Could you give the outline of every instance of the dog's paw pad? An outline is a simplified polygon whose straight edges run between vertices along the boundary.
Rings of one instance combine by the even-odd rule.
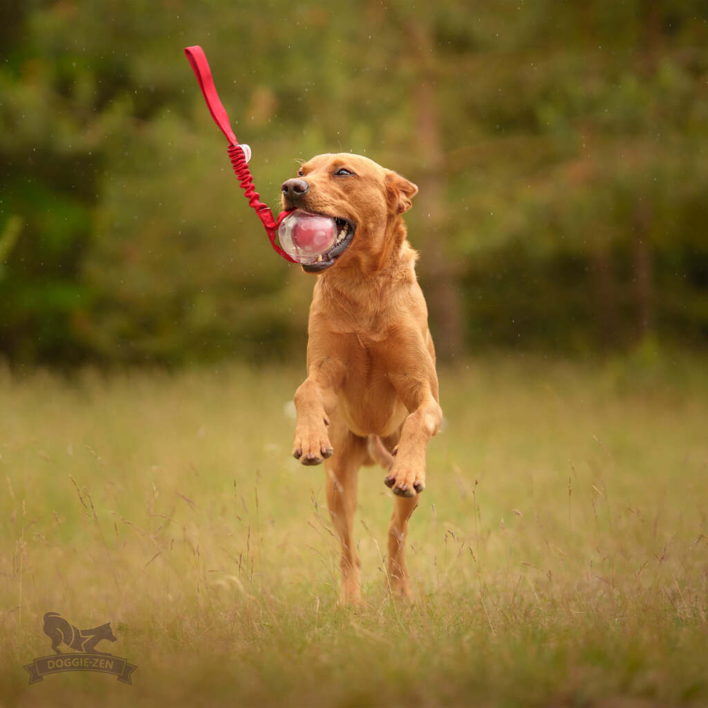
[[[416,480],[413,485],[414,488],[417,493],[421,493],[423,492],[425,488],[425,484],[421,481],[420,480]]]
[[[409,498],[415,496],[415,491],[406,484],[396,485],[393,489],[393,493],[398,496],[403,497]]]
[[[384,482],[387,487],[392,488],[395,483],[396,478],[393,475],[389,475],[385,477]]]
[[[308,453],[305,457],[300,460],[303,465],[309,466],[313,466],[321,464],[324,459],[314,454]]]
[[[333,448],[326,432],[326,428],[323,424],[321,427],[313,429],[306,427],[296,429],[296,432],[293,445],[293,454],[295,458],[299,460],[301,464],[309,466],[318,465],[322,463],[324,459],[331,457],[333,453]]]

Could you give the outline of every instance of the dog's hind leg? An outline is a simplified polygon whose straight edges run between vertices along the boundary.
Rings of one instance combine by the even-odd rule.
[[[413,599],[412,595],[405,557],[405,547],[408,530],[408,522],[419,502],[419,496],[413,497],[395,497],[394,502],[394,507],[388,531],[388,582],[393,593],[409,600]]]
[[[413,497],[396,497],[388,531],[388,573],[387,578],[391,591],[395,594],[410,600],[412,596],[405,558],[405,546],[408,529],[408,522],[418,504],[418,496]],[[400,438],[400,430],[384,439],[374,435],[368,435],[367,449],[371,464],[375,462],[382,466],[385,470],[390,471],[394,463],[398,442]]]
[[[57,654],[61,654],[63,653],[59,648],[62,642],[62,636],[58,631],[50,635],[52,640],[51,648]]]
[[[326,477],[326,497],[331,518],[341,544],[341,559],[340,564],[342,580],[341,601],[345,604],[355,604],[361,601],[360,578],[360,563],[353,536],[353,519],[357,504],[357,487],[358,469],[367,457],[366,438],[355,436],[337,416],[333,416],[330,430],[335,452],[333,456],[325,461]]]

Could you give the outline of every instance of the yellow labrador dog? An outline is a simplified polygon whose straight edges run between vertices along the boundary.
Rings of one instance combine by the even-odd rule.
[[[416,185],[365,157],[345,153],[318,155],[302,165],[297,177],[283,183],[283,206],[335,218],[340,232],[337,244],[316,263],[302,266],[306,272],[318,274],[310,310],[306,379],[294,394],[297,416],[293,453],[305,466],[325,463],[327,500],[331,517],[341,542],[342,598],[344,602],[360,601],[360,563],[352,535],[357,499],[357,479],[359,466],[379,463],[388,471],[384,481],[396,495],[388,536],[388,574],[392,589],[406,598],[412,597],[404,553],[409,519],[425,486],[427,443],[439,430],[442,421],[433,342],[428,328],[426,303],[415,273],[416,252],[408,245],[403,217],[417,191]]]

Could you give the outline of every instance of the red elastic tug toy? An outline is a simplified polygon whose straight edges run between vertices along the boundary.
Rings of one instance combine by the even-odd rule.
[[[316,235],[311,228],[302,228],[298,227],[284,230],[290,232],[293,243],[288,243],[288,250],[294,249],[295,257],[291,256],[276,243],[276,234],[282,221],[296,210],[281,212],[276,220],[268,206],[260,201],[260,197],[253,185],[253,178],[247,163],[251,156],[250,146],[239,144],[229,122],[228,116],[218,96],[206,57],[200,46],[185,47],[185,53],[197,78],[202,92],[213,119],[229,141],[228,153],[235,173],[251,207],[255,210],[264,226],[272,246],[277,253],[290,262],[310,262],[311,254],[316,249],[315,244],[326,240],[323,234]],[[298,234],[301,230],[303,244],[298,247]],[[295,216],[293,221],[299,220]],[[336,239],[336,228],[334,238]]]

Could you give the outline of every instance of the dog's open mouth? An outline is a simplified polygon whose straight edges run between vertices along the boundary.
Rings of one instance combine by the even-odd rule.
[[[278,232],[281,247],[294,261],[300,263],[307,273],[318,273],[332,266],[337,258],[342,255],[351,242],[357,226],[347,218],[312,212],[301,209],[296,209],[281,221]]]
[[[340,217],[334,217],[337,230],[336,244],[324,253],[319,255],[314,263],[301,263],[303,270],[309,273],[319,273],[334,265],[337,258],[343,254],[350,244],[356,231],[356,227],[350,220]]]

